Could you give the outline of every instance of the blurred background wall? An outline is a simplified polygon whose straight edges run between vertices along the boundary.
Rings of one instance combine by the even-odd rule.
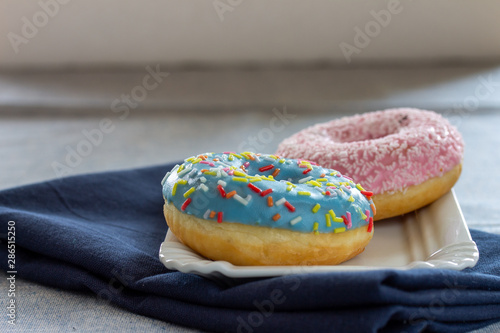
[[[329,62],[342,65],[378,62],[402,63],[407,62],[467,62],[488,61],[500,56],[500,2],[494,0],[388,1],[318,1],[213,0],[205,1],[147,0],[143,1],[121,0],[100,1],[96,0],[44,0],[32,1],[2,0],[0,7],[0,69],[9,68],[142,65],[151,63],[223,65],[227,64]]]

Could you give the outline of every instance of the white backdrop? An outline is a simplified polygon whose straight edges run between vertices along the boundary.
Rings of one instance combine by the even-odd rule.
[[[124,0],[39,0],[33,1],[1,0],[0,8],[0,68],[31,66],[123,65],[157,62],[168,63],[200,62],[222,64],[229,63],[295,61],[330,61],[345,64],[363,63],[369,61],[386,61],[480,60],[500,57],[500,2],[493,0],[475,0],[367,1],[287,0],[276,1],[260,0],[210,0],[206,1],[146,0],[142,1]]]

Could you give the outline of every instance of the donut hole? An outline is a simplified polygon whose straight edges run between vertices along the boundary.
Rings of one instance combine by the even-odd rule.
[[[408,125],[409,120],[407,115],[402,114],[389,120],[385,119],[378,119],[368,120],[364,119],[360,120],[356,118],[353,119],[348,123],[342,126],[330,127],[325,128],[326,136],[330,137],[332,141],[340,143],[346,143],[359,142],[378,139],[389,135],[396,134],[404,127]]]

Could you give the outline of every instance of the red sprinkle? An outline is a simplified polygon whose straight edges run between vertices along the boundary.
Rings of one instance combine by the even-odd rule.
[[[359,191],[364,195],[369,197],[373,196],[373,192],[369,191]]]
[[[367,227],[367,232],[371,232],[373,228],[373,217],[370,217],[369,220],[368,229]]]
[[[290,212],[295,212],[295,207],[292,205],[287,201],[285,201],[284,205],[288,208]]]
[[[273,191],[272,189],[268,189],[263,191],[259,194],[263,197],[266,196],[268,194],[272,193]]]
[[[219,184],[218,186],[217,184],[217,189],[218,189],[222,197],[226,197],[226,193],[223,187]]]
[[[348,221],[346,216],[342,215],[341,218],[342,216],[343,221],[346,226],[348,225]]]
[[[281,217],[279,213],[276,214],[272,217],[273,221],[277,221]]]
[[[303,174],[307,174],[309,172],[313,170],[311,169],[307,169],[303,171]]]
[[[248,187],[254,191],[254,192],[259,193],[261,192],[261,189],[257,187],[251,183],[250,184],[249,182]]]
[[[264,166],[260,168],[259,169],[260,172],[263,172],[274,168],[274,167],[271,163],[270,165]]]
[[[181,210],[184,211],[185,211],[186,207],[191,203],[192,200],[193,199],[189,198],[185,200],[181,207]]]
[[[222,223],[223,216],[223,212],[218,212],[217,215],[217,221],[218,223]]]
[[[326,191],[325,193],[326,195],[330,195],[332,194],[328,191]]]

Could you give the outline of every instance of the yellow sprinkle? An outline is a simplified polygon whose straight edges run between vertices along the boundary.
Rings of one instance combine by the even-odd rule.
[[[234,159],[232,155],[229,155],[228,159],[229,161],[233,161]]]
[[[311,194],[311,193],[306,191],[299,191],[297,192],[299,195],[310,196]]]
[[[184,197],[186,198],[190,196],[190,194],[191,194],[195,191],[195,187],[191,187],[189,190],[184,193]]]
[[[274,155],[269,155],[267,156],[276,160],[278,158]]]
[[[336,228],[334,231],[334,233],[338,233],[345,232],[346,230],[346,228],[344,227],[340,227],[342,228]]]
[[[326,182],[329,180],[326,178],[319,178],[317,179],[316,180],[316,181],[321,182]]]
[[[312,209],[313,214],[314,213],[317,213],[321,206],[319,206],[321,205],[317,203]]]
[[[201,158],[197,158],[191,162],[193,163],[191,164],[196,164],[200,162],[201,161],[203,160]]]
[[[334,176],[339,172],[336,171],[334,171],[330,173],[330,176]]]
[[[288,185],[287,187],[287,191],[291,191],[292,189],[292,185]]]
[[[362,220],[366,220],[367,217],[364,213],[360,212],[361,214],[361,218]]]
[[[261,181],[263,179],[259,178],[251,178],[250,181],[250,182],[254,183],[253,182]]]
[[[183,164],[178,168],[177,173],[180,173],[185,167],[185,165]]]
[[[335,184],[330,182],[329,182],[325,185],[330,186],[335,186]]]
[[[196,158],[194,157],[189,157],[191,158],[188,158],[187,157],[186,162],[190,162],[194,160]]]
[[[352,195],[348,198],[349,203],[350,202],[354,202],[355,201]]]
[[[235,170],[234,173],[234,175],[241,177],[245,177],[248,176],[244,173],[240,171]]]
[[[313,227],[313,231],[317,231],[319,227],[319,226],[318,222],[314,222]]]
[[[333,220],[336,218],[335,212],[331,209],[327,212],[331,215],[331,216]]]
[[[172,196],[175,196],[178,184],[179,183],[174,183],[172,190]]]
[[[210,175],[215,176],[218,174],[216,172],[212,171],[208,171],[204,172],[204,175]]]
[[[326,224],[327,227],[331,227],[331,221],[330,216],[329,214],[325,214]]]
[[[231,153],[230,156],[232,156],[236,157],[240,159],[242,158],[241,155],[235,153]]]
[[[283,164],[285,162],[285,158],[284,160],[283,158],[279,160],[279,163]]]
[[[356,187],[361,191],[365,191],[365,190],[360,184],[356,184]]]
[[[343,223],[343,219],[341,218],[337,218],[336,216],[333,220],[334,222],[338,222]]]
[[[234,181],[245,182],[249,181],[245,178],[239,177],[233,177],[232,180]]]
[[[316,186],[321,187],[321,184],[318,182],[311,180],[309,181],[307,181],[306,184],[310,184]]]

